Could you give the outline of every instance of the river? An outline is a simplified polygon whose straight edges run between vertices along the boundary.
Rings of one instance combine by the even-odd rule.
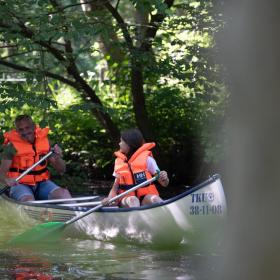
[[[0,237],[0,279],[38,279],[42,280],[61,279],[128,279],[135,279],[168,280],[172,279],[185,280],[201,280],[212,279],[211,275],[219,269],[219,265],[222,258],[221,254],[210,252],[202,252],[190,250],[185,244],[178,247],[169,249],[156,249],[148,246],[144,246],[129,244],[115,244],[107,242],[102,242],[94,240],[67,238],[56,244],[44,244],[34,247],[12,247],[6,243],[10,238],[22,232],[22,226],[18,225],[18,220],[1,207],[1,198],[0,200],[0,220],[1,224]]]

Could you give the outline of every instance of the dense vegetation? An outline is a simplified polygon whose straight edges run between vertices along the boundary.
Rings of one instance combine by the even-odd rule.
[[[79,182],[95,179],[111,179],[113,164],[112,152],[117,148],[120,130],[130,127],[140,127],[147,141],[154,140],[157,144],[156,156],[162,169],[167,170],[174,184],[181,183],[194,183],[196,179],[200,180],[210,172],[215,172],[215,164],[220,162],[224,155],[224,130],[223,125],[228,95],[219,77],[220,67],[215,61],[216,52],[214,35],[222,26],[220,15],[216,14],[212,1],[195,0],[144,0],[94,1],[54,0],[19,0],[15,1],[0,1],[0,67],[4,80],[0,85],[1,133],[9,130],[13,125],[13,118],[20,113],[30,113],[41,126],[49,125],[52,130],[52,141],[62,144],[68,165],[68,177],[76,178]],[[14,78],[23,80],[15,82]]]

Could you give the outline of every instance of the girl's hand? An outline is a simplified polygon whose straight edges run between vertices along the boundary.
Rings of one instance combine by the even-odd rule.
[[[107,197],[101,200],[101,204],[104,206],[108,205],[109,199],[111,198]]]
[[[103,206],[114,205],[117,203],[114,201],[109,204],[109,199],[110,201],[111,197],[107,197],[103,199],[102,198],[101,203]]]
[[[169,180],[168,175],[166,171],[160,171],[158,182],[163,186],[165,187],[169,184]]]

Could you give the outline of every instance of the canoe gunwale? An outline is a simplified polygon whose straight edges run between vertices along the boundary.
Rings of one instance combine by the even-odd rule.
[[[122,212],[141,211],[158,207],[164,206],[168,204],[170,204],[184,197],[189,195],[206,186],[214,182],[219,179],[220,179],[220,175],[219,174],[215,174],[210,177],[210,178],[199,184],[186,190],[185,192],[163,201],[164,202],[156,203],[139,207],[124,208],[114,207],[104,207],[95,212]],[[82,212],[88,210],[93,207],[73,207],[58,205],[43,203],[42,204],[38,203],[32,203],[16,201],[15,200],[10,198],[5,194],[3,194],[2,197],[9,202],[13,204],[16,204],[29,207],[56,209],[66,210],[74,212],[78,211]]]

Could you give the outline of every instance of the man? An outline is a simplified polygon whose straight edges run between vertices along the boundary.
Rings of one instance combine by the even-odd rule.
[[[58,173],[63,174],[65,171],[65,163],[62,157],[62,149],[56,144],[53,148],[54,153],[47,160],[42,162],[21,179],[17,183],[15,179],[28,168],[49,152],[50,148],[48,137],[49,128],[41,128],[35,125],[31,117],[27,115],[19,115],[15,120],[15,125],[16,129],[4,134],[4,148],[2,156],[2,160],[0,166],[0,182],[10,187],[10,197],[19,201],[31,201],[36,199],[41,200],[48,199],[71,198],[71,196],[68,190],[60,187],[50,180],[50,174],[47,168],[48,162],[55,168]]]

